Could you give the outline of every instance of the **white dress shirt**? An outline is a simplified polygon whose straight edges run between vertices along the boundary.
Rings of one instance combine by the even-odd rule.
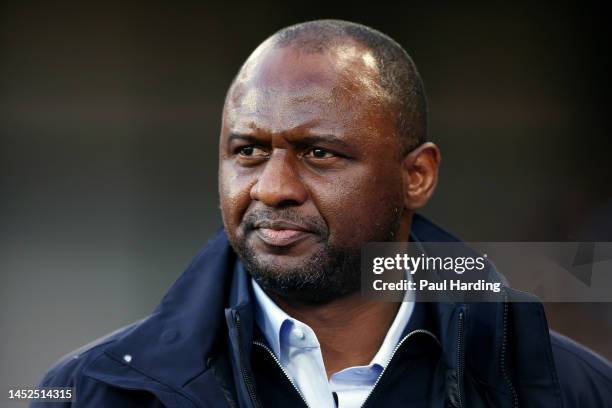
[[[312,408],[337,407],[332,393],[336,394],[339,408],[354,408],[361,407],[371,392],[379,376],[387,365],[411,316],[414,306],[413,298],[408,291],[379,350],[368,365],[349,367],[333,374],[328,381],[319,342],[313,330],[306,324],[289,316],[275,304],[275,303],[252,278],[255,300],[255,320],[282,367],[297,388],[308,405]]]

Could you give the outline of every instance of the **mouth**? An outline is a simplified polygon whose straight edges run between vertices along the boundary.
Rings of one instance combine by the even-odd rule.
[[[263,221],[255,225],[255,233],[263,242],[270,246],[277,247],[287,247],[312,235],[313,233],[303,226],[284,221]]]

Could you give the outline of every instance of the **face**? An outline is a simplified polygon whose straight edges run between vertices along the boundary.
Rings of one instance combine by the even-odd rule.
[[[323,302],[358,291],[360,279],[360,249],[367,242],[392,240],[401,226],[404,212],[400,146],[395,134],[394,121],[385,94],[379,86],[377,66],[369,51],[355,44],[346,44],[323,53],[306,54],[290,47],[277,49],[263,44],[248,60],[228,94],[224,110],[220,141],[219,172],[220,202],[224,224],[229,240],[249,271],[264,288],[284,297]]]

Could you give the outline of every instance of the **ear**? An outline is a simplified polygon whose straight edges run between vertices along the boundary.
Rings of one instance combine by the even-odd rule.
[[[404,188],[404,204],[406,209],[414,211],[424,206],[428,201],[432,195],[437,184],[438,174],[441,157],[439,148],[434,144],[430,142],[426,142],[416,148],[405,156],[402,163],[402,168]]]

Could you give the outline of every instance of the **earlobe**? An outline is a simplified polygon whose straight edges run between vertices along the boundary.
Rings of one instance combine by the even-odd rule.
[[[413,150],[404,157],[402,165],[404,188],[404,204],[407,210],[415,211],[424,206],[433,194],[437,183],[438,173],[441,157],[439,149],[434,143],[426,142]]]

